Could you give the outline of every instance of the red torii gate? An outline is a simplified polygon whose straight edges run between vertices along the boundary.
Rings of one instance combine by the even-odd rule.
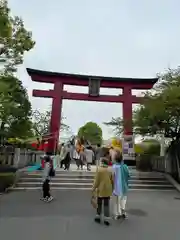
[[[132,120],[132,103],[140,103],[141,97],[133,96],[131,90],[134,89],[151,89],[156,82],[157,82],[158,78],[145,79],[143,78],[125,78],[109,77],[95,76],[72,74],[51,72],[32,69],[27,68],[27,71],[33,81],[45,83],[54,83],[54,90],[33,90],[33,96],[35,97],[52,98],[52,109],[50,125],[50,132],[54,137],[49,139],[49,151],[53,151],[59,139],[60,123],[61,119],[62,99],[76,100],[89,101],[110,102],[123,103],[123,117],[125,121]],[[99,82],[99,87],[110,88],[118,88],[123,89],[123,94],[118,96],[106,95],[93,95],[82,93],[75,93],[64,91],[63,86],[66,85],[85,86],[89,86],[90,81],[95,80],[95,82]],[[124,133],[126,135],[132,135],[132,127],[129,123],[125,128]]]

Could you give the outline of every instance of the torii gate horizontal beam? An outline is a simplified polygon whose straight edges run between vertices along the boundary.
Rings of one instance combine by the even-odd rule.
[[[62,93],[62,98],[65,99],[72,100],[89,101],[107,102],[117,102],[124,103],[126,100],[126,96],[124,95],[115,96],[113,95],[101,95],[97,97],[89,96],[89,94],[81,93],[75,93],[64,91]],[[54,90],[33,90],[33,96],[35,97],[52,98],[54,97]],[[142,97],[138,97],[133,95],[131,97],[132,103],[140,103]]]

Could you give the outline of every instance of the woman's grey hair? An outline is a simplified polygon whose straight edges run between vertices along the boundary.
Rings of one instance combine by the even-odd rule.
[[[122,153],[119,151],[116,152],[115,160],[117,163],[121,163],[123,159],[122,157]]]

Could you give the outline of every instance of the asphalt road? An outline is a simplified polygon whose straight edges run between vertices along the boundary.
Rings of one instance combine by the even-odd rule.
[[[112,221],[112,225],[109,227],[102,225],[97,225],[93,220],[95,213],[90,204],[90,193],[85,191],[60,191],[54,192],[55,200],[50,203],[44,203],[39,200],[40,191],[28,191],[26,192],[13,192],[6,195],[0,196],[0,239],[11,240],[11,239],[16,240],[24,239],[29,240],[54,240],[58,239],[67,240],[79,240],[83,239],[90,240],[94,239],[104,240],[112,238],[120,239],[122,238],[128,240],[132,239],[145,240],[167,240],[171,239],[176,240],[180,239],[179,233],[180,225],[180,196],[176,191],[172,192],[130,192],[128,197],[128,212],[129,218],[125,221]]]

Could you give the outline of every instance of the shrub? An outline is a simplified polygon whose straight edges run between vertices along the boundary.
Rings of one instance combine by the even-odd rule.
[[[136,159],[136,168],[141,171],[151,171],[152,169],[151,159],[151,155],[147,154],[143,154],[139,155]]]
[[[0,173],[0,192],[4,192],[8,187],[12,186],[15,180],[15,173],[11,173],[13,172],[9,173]]]

